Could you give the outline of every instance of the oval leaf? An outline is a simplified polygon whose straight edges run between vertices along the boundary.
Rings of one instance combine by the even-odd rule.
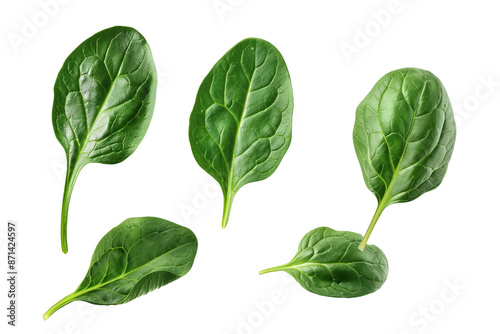
[[[446,91],[440,80],[430,72],[414,68],[406,68],[391,72],[381,78],[357,109],[353,136],[355,149],[367,187],[374,193],[378,200],[378,207],[361,247],[365,244],[375,224],[383,210],[390,204],[412,201],[421,195],[438,187],[445,175],[454,148],[456,129],[452,108]]]
[[[189,137],[193,155],[200,166],[218,181],[223,191],[224,196],[223,227],[227,225],[232,202],[235,194],[245,184],[267,178],[275,171],[287,150],[291,140],[293,102],[291,82],[287,67],[279,51],[271,44],[263,40],[253,38],[243,40],[226,53],[213,67],[200,86],[190,118]]]
[[[85,301],[93,304],[106,305],[114,305],[126,303],[138,297],[167,284],[185,275],[192,267],[197,250],[197,239],[193,232],[187,228],[163,219],[151,217],[143,217],[141,218],[129,218],[106,234],[99,242],[93,254],[90,267],[83,281],[75,292],[62,299],[47,311],[42,318],[46,320],[58,309],[74,301]]]
[[[54,100],[52,118],[55,135],[66,151],[67,161],[67,170],[62,209],[61,228],[61,240],[63,252],[67,252],[66,228],[68,211],[71,194],[79,172],[88,163],[116,164],[124,160],[133,153],[140,143],[146,132],[153,114],[157,82],[157,75],[150,48],[143,36],[133,28],[123,27],[114,27],[99,32],[82,43],[68,56],[59,73],[54,88]]]
[[[264,270],[260,274],[278,271],[284,271],[291,275],[302,287],[313,293],[330,297],[347,298],[363,296],[374,292],[380,288],[386,280],[388,275],[388,262],[383,252],[377,247],[373,245],[368,245],[365,251],[361,251],[358,246],[363,237],[359,234],[351,232],[340,232],[327,227],[321,227],[308,232],[301,241],[297,254],[288,264]]]

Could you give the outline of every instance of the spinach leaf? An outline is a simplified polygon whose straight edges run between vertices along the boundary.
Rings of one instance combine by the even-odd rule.
[[[358,246],[362,238],[360,234],[349,232],[340,232],[327,227],[321,227],[308,232],[301,241],[297,254],[288,264],[264,270],[259,273],[261,274],[278,271],[284,271],[291,275],[302,287],[313,293],[325,296],[344,298],[358,297],[374,292],[380,288],[388,277],[388,262],[383,252],[377,247],[373,245],[368,245],[365,251],[361,251]]]
[[[282,56],[272,44],[260,39],[251,38],[242,41],[229,50],[213,67],[200,86],[190,118],[189,139],[194,157],[201,167],[217,180],[223,190],[224,204],[222,224],[223,229],[227,225],[233,199],[237,191],[245,184],[265,179],[275,171],[287,150],[291,140],[293,101],[291,82],[287,67]]]
[[[126,303],[138,297],[163,286],[185,275],[192,267],[197,250],[197,239],[193,232],[187,228],[163,219],[152,217],[143,217],[141,218],[129,218],[106,234],[99,242],[93,254],[90,267],[84,279],[76,291],[61,300],[49,309],[43,316],[44,320],[48,319],[53,313],[62,307],[74,301],[85,301],[93,304],[106,305],[114,305]]]
[[[363,249],[378,219],[385,208],[392,204],[412,201],[421,195],[438,187],[444,178],[454,148],[456,129],[452,108],[446,91],[440,80],[430,72],[414,68],[405,68],[388,73],[378,81],[372,90],[357,108],[353,137],[356,152],[366,185],[377,197],[378,207],[359,249]]]
[[[59,73],[54,88],[54,100],[52,118],[55,135],[66,151],[67,161],[67,170],[61,216],[61,241],[63,253],[67,253],[67,218],[71,194],[79,173],[84,166],[89,163],[115,164],[123,161],[135,151],[147,131],[154,109],[157,80],[156,70],[150,49],[144,37],[134,29],[126,27],[114,27],[99,32],[82,43],[68,56]]]

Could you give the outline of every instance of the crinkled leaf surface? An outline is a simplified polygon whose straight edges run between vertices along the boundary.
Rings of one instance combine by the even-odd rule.
[[[362,237],[359,233],[347,232],[340,232],[327,227],[321,227],[308,232],[301,241],[297,254],[288,264],[261,271],[261,274],[270,272],[283,271],[288,273],[303,287],[310,292],[324,296],[344,298],[357,297],[372,293],[379,289],[387,279],[388,273],[388,262],[383,252],[377,247],[369,244],[363,252],[358,247]]]
[[[223,191],[225,200],[223,218],[223,228],[227,223],[234,194],[245,184],[267,178],[275,171],[287,150],[291,140],[293,101],[291,82],[287,67],[279,51],[271,44],[262,40],[253,38],[243,40],[226,53],[213,67],[200,86],[190,118],[189,137],[194,157],[201,167],[217,180]]]
[[[381,78],[357,109],[353,136],[355,149],[367,187],[374,193],[378,200],[379,206],[374,217],[374,223],[386,206],[396,203],[412,201],[421,195],[438,187],[445,175],[454,148],[456,129],[452,108],[446,91],[440,80],[430,72],[414,68],[406,68],[391,72]]]
[[[99,242],[93,254],[90,267],[83,281],[73,294],[69,295],[56,304],[43,316],[45,320],[57,310],[67,304],[74,301],[85,301],[93,304],[106,305],[123,304],[173,281],[185,275],[192,267],[197,250],[197,239],[193,232],[187,228],[163,219],[152,217],[144,217],[140,218],[129,218],[106,234]]]
[[[66,231],[68,208],[72,190],[80,171],[86,164],[94,162],[108,164],[115,164],[124,160],[134,152],[145,135],[153,113],[157,82],[156,70],[150,49],[144,37],[133,28],[123,27],[114,27],[99,32],[82,43],[68,56],[59,73],[54,88],[54,100],[52,118],[55,135],[66,151],[67,161],[67,171],[61,222],[61,239],[63,251],[67,253]]]

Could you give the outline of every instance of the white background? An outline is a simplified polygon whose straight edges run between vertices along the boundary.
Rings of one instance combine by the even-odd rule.
[[[494,1],[377,0],[355,1],[282,1],[248,0],[161,1],[25,0],[0,3],[1,122],[0,213],[2,240],[8,218],[19,222],[19,271],[18,328],[6,326],[6,283],[0,284],[1,332],[16,333],[190,333],[246,334],[259,333],[373,333],[380,334],[449,333],[493,333],[498,326],[500,292],[496,287],[500,271],[498,264],[499,206],[498,140],[500,93],[500,22]],[[356,107],[380,77],[392,70],[408,66],[430,70],[442,80],[454,106],[458,135],[448,173],[440,187],[410,203],[393,205],[384,212],[369,242],[382,247],[390,263],[389,279],[377,293],[354,299],[332,299],[308,293],[281,273],[258,276],[258,270],[290,261],[304,233],[319,226],[364,233],[376,207],[376,200],[364,184],[351,139]],[[145,139],[131,157],[119,165],[89,165],[84,168],[75,187],[69,213],[69,254],[60,252],[59,224],[65,164],[65,152],[54,136],[51,120],[54,81],[63,62],[72,50],[97,31],[116,25],[128,25],[140,31],[150,44],[160,77],[154,116]],[[200,82],[219,58],[235,44],[246,37],[260,37],[274,44],[284,56],[291,74],[295,102],[292,144],[278,169],[268,180],[244,186],[236,195],[228,228],[221,230],[222,196],[216,182],[195,163],[188,141],[188,120]],[[94,247],[103,235],[127,217],[158,216],[192,228],[200,242],[193,270],[177,281],[125,305],[105,307],[76,302],[64,307],[44,323],[41,316],[52,304],[76,289],[86,273]],[[0,260],[5,263],[6,245],[2,242]],[[341,50],[346,47],[357,48],[350,56]],[[25,31],[30,23],[38,26],[35,31]],[[48,2],[58,5],[44,10]]]

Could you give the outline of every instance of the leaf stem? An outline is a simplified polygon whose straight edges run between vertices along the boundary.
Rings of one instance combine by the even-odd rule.
[[[259,274],[260,275],[273,272],[281,271],[285,269],[287,265],[283,265],[279,266],[273,267],[266,269],[260,271]]]
[[[231,192],[230,190],[225,193],[224,198],[223,218],[222,219],[222,228],[225,229],[228,223],[229,218],[233,200],[235,195],[232,191]]]
[[[384,210],[386,206],[385,205],[385,201],[381,201],[378,206],[367,230],[358,248],[363,251],[374,228],[380,216]]]
[[[68,253],[67,236],[67,226],[69,206],[72,193],[77,177],[83,166],[83,164],[79,164],[72,169],[68,168],[66,175],[65,185],[63,198],[62,202],[61,223],[61,247],[64,254]]]
[[[51,307],[43,316],[43,319],[46,320],[55,312],[64,306],[74,301],[74,294],[70,294],[62,299]]]

